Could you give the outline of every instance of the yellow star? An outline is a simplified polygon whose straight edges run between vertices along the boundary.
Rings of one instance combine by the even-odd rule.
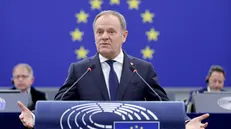
[[[132,125],[130,128],[131,129],[133,129]]]
[[[140,0],[128,0],[127,2],[129,5],[129,9],[134,9],[138,10],[139,8]]]
[[[135,128],[138,128],[140,126],[136,125]]]
[[[153,41],[151,40],[157,41],[158,39],[159,33],[160,35],[159,31],[157,31],[153,28],[151,28],[150,31],[146,31],[146,35],[147,35],[149,41]]]
[[[153,21],[153,17],[156,16],[148,10],[146,10],[145,13],[142,13],[141,16],[143,19],[143,23],[149,22],[150,23],[154,22]]]
[[[72,40],[74,41],[78,40],[76,41],[81,41],[82,39],[83,34],[84,36],[84,32],[81,32],[77,27],[77,30],[76,28],[74,32],[73,30],[70,34],[72,36]]]
[[[150,58],[148,59],[152,59],[153,55],[155,51],[152,49],[151,50],[149,46],[146,46],[146,48],[141,50],[142,55],[143,53],[143,58],[145,59]]]
[[[101,9],[101,4],[104,2],[101,0],[90,0],[91,8],[92,10],[97,9],[101,10],[99,9]]]
[[[140,128],[141,129],[143,129],[142,125]]]
[[[116,4],[119,5],[120,4],[120,0],[110,0],[110,4],[112,5]]]
[[[89,13],[85,13],[82,9],[79,14],[78,12],[76,15],[77,21],[79,24],[80,22],[87,23],[87,19],[89,15],[87,14]]]
[[[77,59],[81,59],[86,58],[88,53],[89,53],[89,51],[83,48],[85,47],[81,46],[79,49],[75,50],[75,52],[77,55]]]

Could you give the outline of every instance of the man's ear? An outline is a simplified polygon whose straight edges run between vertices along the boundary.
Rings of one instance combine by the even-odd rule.
[[[128,35],[128,31],[126,29],[123,33],[122,38],[122,42],[124,43],[125,42]]]
[[[209,83],[209,77],[207,75],[205,82],[208,83]]]

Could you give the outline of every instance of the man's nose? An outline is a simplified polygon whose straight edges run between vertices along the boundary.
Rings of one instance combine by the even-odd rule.
[[[104,40],[108,40],[109,38],[109,34],[108,36],[107,32],[104,32],[102,36],[103,41]]]
[[[219,87],[217,86],[220,86],[220,83],[218,82],[216,82],[215,85],[215,86]]]
[[[18,80],[21,81],[25,80],[26,77],[22,76],[18,76]]]
[[[18,80],[21,81],[23,80],[23,77],[19,77]]]

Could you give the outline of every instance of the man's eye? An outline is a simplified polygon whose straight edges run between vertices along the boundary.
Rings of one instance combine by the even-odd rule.
[[[102,31],[97,31],[98,34],[102,34],[104,32]]]
[[[113,31],[109,31],[110,34],[113,34],[115,32]]]

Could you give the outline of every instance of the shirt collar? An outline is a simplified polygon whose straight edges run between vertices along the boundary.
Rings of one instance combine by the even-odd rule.
[[[211,89],[208,85],[207,90],[209,92],[220,92],[220,89],[219,91]]]
[[[208,85],[207,90],[209,93],[210,91],[210,89]]]
[[[113,60],[122,64],[123,64],[124,56],[124,54],[122,50],[121,50],[119,55],[113,59]],[[102,63],[108,60],[108,59],[104,57],[100,54],[99,53],[99,57],[100,63]]]
[[[30,94],[31,88],[29,88],[25,91],[21,93]]]

